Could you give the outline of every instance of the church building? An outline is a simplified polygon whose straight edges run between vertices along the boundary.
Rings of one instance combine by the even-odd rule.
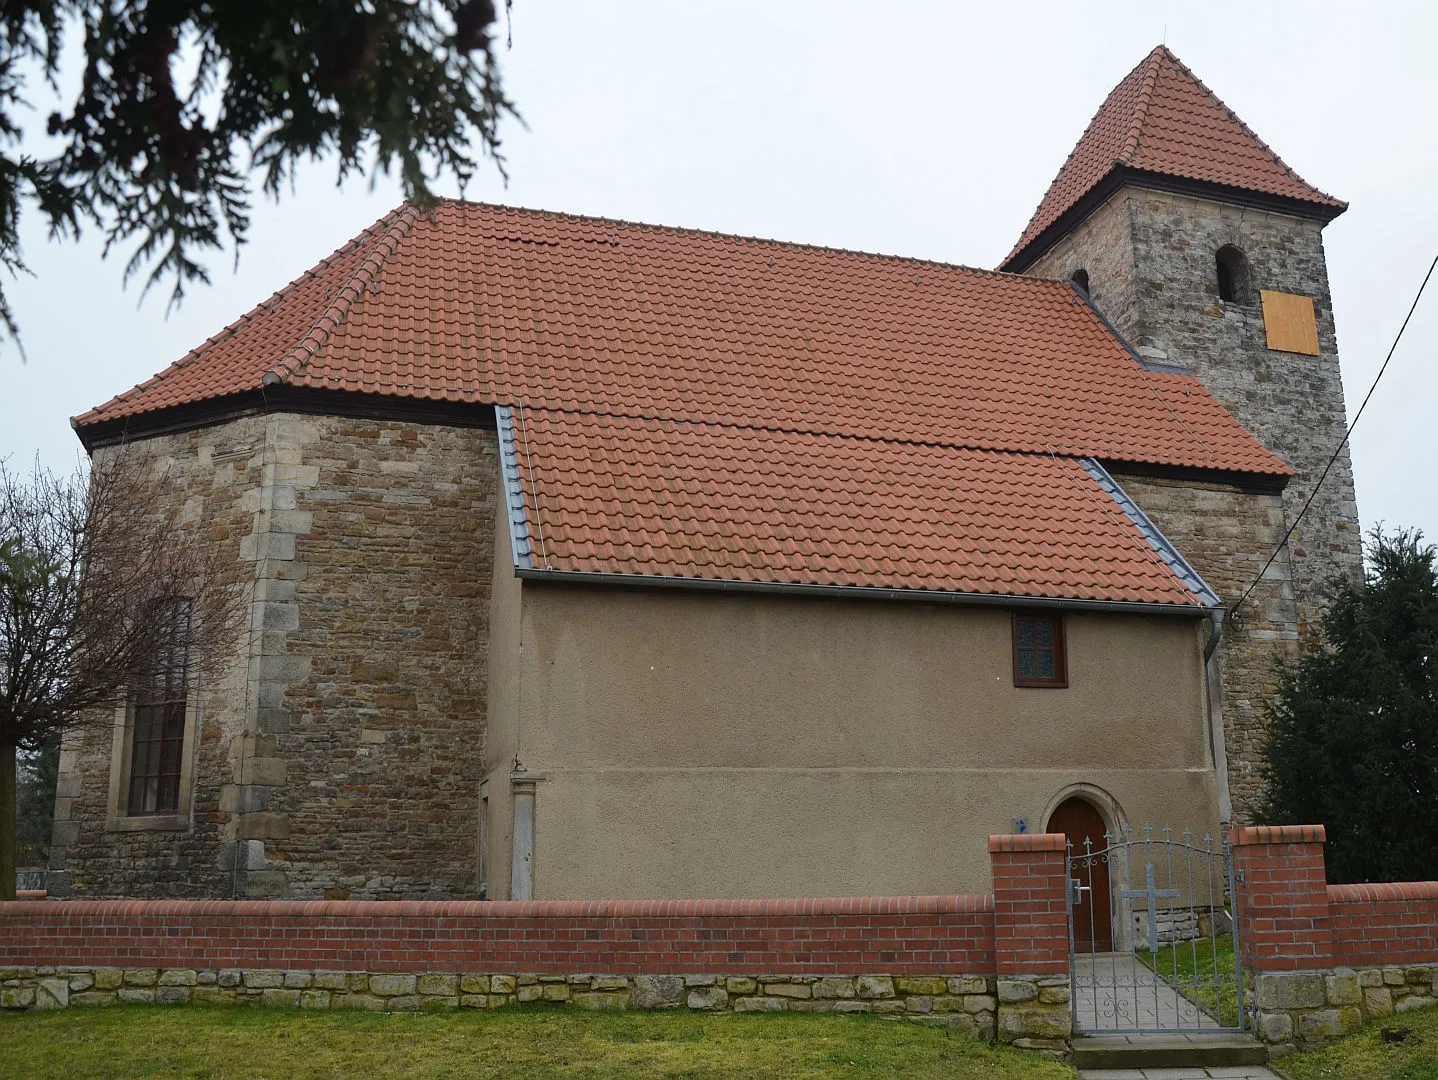
[[[62,750],[50,892],[53,896],[547,899],[946,894],[988,891],[987,834],[1062,827],[1072,835],[1164,823],[1202,835],[1253,818],[1263,794],[1259,752],[1274,663],[1313,634],[1326,579],[1360,570],[1358,518],[1346,452],[1266,572],[1346,426],[1321,229],[1346,206],[1306,183],[1163,46],[1111,92],[997,270],[477,203],[402,206],[162,372],[74,420],[94,459],[126,453],[225,557],[252,613],[226,677],[198,684],[162,720],[134,703],[69,735]]]

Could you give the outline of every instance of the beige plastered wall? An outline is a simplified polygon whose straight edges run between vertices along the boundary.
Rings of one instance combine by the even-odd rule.
[[[534,872],[535,899],[983,893],[991,887],[986,838],[1024,818],[1035,832],[1064,793],[1082,788],[1118,824],[1164,823],[1217,833],[1217,802],[1206,716],[1199,621],[1187,618],[1068,614],[1070,688],[1017,690],[1012,684],[1010,612],[983,607],[571,586],[514,580],[506,535],[498,538],[491,636],[490,895],[507,897],[514,761],[545,778],[537,785]]]

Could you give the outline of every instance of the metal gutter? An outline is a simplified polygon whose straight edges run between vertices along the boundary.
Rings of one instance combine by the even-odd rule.
[[[1221,607],[1222,603],[1218,596],[1133,500],[1103,467],[1099,462],[1090,458],[1080,458],[1079,463],[1125,513],[1149,543],[1185,586],[1197,599],[1205,610]]]
[[[494,409],[496,421],[506,521],[508,525],[512,556],[516,572],[533,567],[532,551],[524,508],[521,475],[511,413],[508,406],[496,405]]]
[[[550,570],[530,566],[516,568],[515,573],[520,579],[559,584],[679,589],[737,594],[761,594],[843,598],[854,600],[964,604],[981,606],[1026,607],[1110,613],[1199,617],[1207,614],[1206,607],[1135,602],[1053,598],[860,586],[816,585],[796,583],[755,582],[731,579],[687,578],[669,576]]]

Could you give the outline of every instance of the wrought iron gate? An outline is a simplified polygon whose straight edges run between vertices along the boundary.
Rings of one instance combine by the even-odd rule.
[[[1067,857],[1071,987],[1075,1031],[1123,1033],[1244,1030],[1245,1004],[1236,925],[1227,906],[1234,893],[1233,863],[1227,838],[1216,848],[1210,835],[1197,842],[1188,829],[1176,839],[1169,827],[1157,831],[1146,825],[1138,839],[1128,827],[1101,839],[1069,837]]]

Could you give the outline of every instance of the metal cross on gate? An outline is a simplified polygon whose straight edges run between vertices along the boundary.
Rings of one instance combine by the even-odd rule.
[[[1146,890],[1129,889],[1121,891],[1121,898],[1135,900],[1142,899],[1146,900],[1149,914],[1148,925],[1149,952],[1157,954],[1157,908],[1156,901],[1161,898],[1175,898],[1181,896],[1180,889],[1156,889],[1154,865],[1149,862],[1146,867]]]

